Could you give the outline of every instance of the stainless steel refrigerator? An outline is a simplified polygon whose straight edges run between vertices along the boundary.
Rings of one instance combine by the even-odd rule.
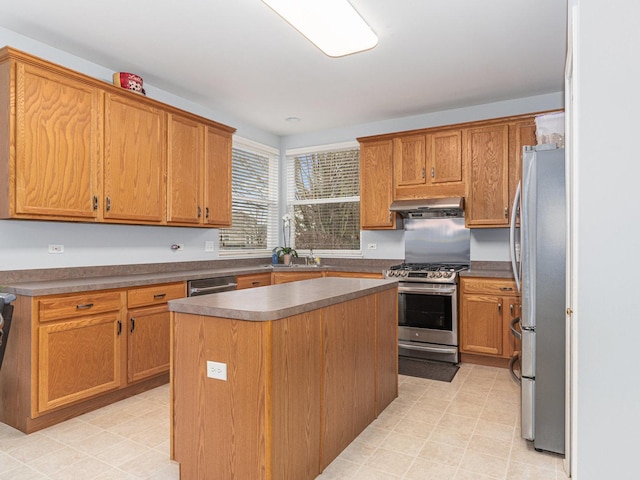
[[[511,225],[510,238],[512,262],[517,283],[522,296],[522,310],[520,320],[522,347],[520,354],[520,379],[522,398],[522,437],[533,441],[535,449],[565,454],[565,322],[566,300],[565,272],[566,218],[564,149],[557,149],[547,145],[536,147],[524,147],[522,180],[515,198]],[[520,209],[519,243],[516,225],[516,212],[519,205]],[[519,333],[514,322],[511,329],[515,335]],[[516,378],[513,366],[517,362],[515,357],[511,363],[512,372]]]

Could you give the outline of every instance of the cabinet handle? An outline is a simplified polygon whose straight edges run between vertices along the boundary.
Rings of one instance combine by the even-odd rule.
[[[85,304],[80,304],[76,306],[77,311],[78,310],[81,310],[88,309],[94,306],[94,304],[92,303],[89,303]]]
[[[98,210],[98,198],[97,196],[93,196],[93,210]]]
[[[135,328],[135,320],[132,316],[130,319],[131,325],[130,331],[132,334]]]
[[[166,293],[162,293],[160,294],[154,294],[154,299],[161,299],[165,297],[166,297]]]
[[[514,305],[512,304],[510,304],[510,314],[512,318],[514,315]]]
[[[431,178],[435,178],[435,169],[433,166],[431,169]]]
[[[199,219],[202,215],[202,210],[200,206],[198,206],[197,209],[197,216]]]
[[[119,319],[117,322],[118,326],[117,333],[118,336],[120,336],[122,332],[122,323]]]
[[[504,214],[505,218],[508,218],[508,212],[509,208],[507,207],[505,207],[504,210]]]
[[[111,208],[111,201],[109,196],[107,196],[106,199],[106,211],[109,212]]]
[[[392,222],[392,214],[393,216],[392,212],[389,212],[389,222]]]
[[[501,315],[502,309],[502,304],[500,303],[499,302],[497,306],[498,308],[498,313],[500,313]]]
[[[259,286],[261,282],[259,281],[253,281],[252,284],[254,286]]]
[[[205,218],[208,219],[210,215],[210,212],[209,207],[205,207]]]
[[[499,289],[502,291],[512,291],[513,289],[513,287],[500,287]]]
[[[424,180],[425,176],[425,168],[422,168],[422,177]]]

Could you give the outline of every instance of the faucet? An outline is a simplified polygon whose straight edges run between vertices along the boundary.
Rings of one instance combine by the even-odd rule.
[[[306,258],[307,265],[316,265],[316,260],[312,249],[310,249],[309,253]]]

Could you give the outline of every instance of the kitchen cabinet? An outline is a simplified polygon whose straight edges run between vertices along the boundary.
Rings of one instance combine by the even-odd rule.
[[[176,283],[131,289],[127,293],[128,319],[127,330],[127,379],[129,383],[136,382],[169,371],[170,353],[170,316],[167,305],[168,300],[186,297],[186,289],[184,281]]]
[[[521,121],[509,123],[509,195],[510,203],[509,208],[512,208],[517,186],[521,179],[522,171],[523,145],[535,146],[537,142],[536,135],[535,117],[531,117]]]
[[[186,297],[186,282],[172,283],[125,289],[102,290],[30,297],[18,295],[15,302],[11,335],[11,346],[7,349],[0,378],[0,421],[26,433],[30,433],[163,384],[169,380],[170,334],[168,300]]]
[[[507,123],[468,129],[467,137],[466,154],[469,167],[468,198],[466,222],[468,227],[481,226],[509,226],[509,210],[510,206],[508,161],[509,157],[509,127]]]
[[[184,115],[168,114],[167,152],[168,156],[167,191],[167,220],[169,224],[202,225],[224,227],[231,227],[231,154],[232,138],[231,134]]]
[[[391,139],[379,141],[360,141],[360,221],[362,229],[396,229],[396,214],[390,212],[389,208],[393,200],[393,143]]]
[[[322,271],[286,271],[288,272],[280,271],[274,271],[272,274],[272,284],[279,284],[297,281],[311,279],[316,278],[320,278],[324,275]]]
[[[515,284],[512,280],[491,278],[469,278],[461,277],[460,345],[463,361],[473,359],[475,355],[488,356],[507,360],[520,348],[519,343],[512,335],[510,329],[511,320],[520,314],[520,298],[517,292]],[[506,365],[504,361],[500,365]]]
[[[29,63],[8,60],[0,55],[0,110],[2,135],[0,133],[0,176],[6,179],[13,194],[0,200],[0,215],[5,218],[82,219],[92,222],[97,216],[95,205],[100,195],[98,173],[101,133],[102,99],[100,90],[67,74]]]
[[[38,339],[37,366],[37,406],[39,415],[52,409],[82,400],[107,391],[119,388],[122,384],[120,355],[122,330],[121,306],[124,300],[124,292],[98,292],[89,294],[58,296],[38,300],[38,320],[37,335]]]
[[[379,279],[383,278],[382,272],[378,273],[368,272],[357,272],[335,271],[329,271],[325,273],[325,277],[334,277],[357,278],[370,278]]]
[[[213,227],[231,226],[231,142],[234,129],[18,51],[6,46],[0,53],[0,177],[6,184],[0,197],[0,218],[10,218],[111,223]]]
[[[438,130],[428,130],[420,135],[414,135],[394,139],[394,162],[396,177],[394,196],[395,200],[422,198],[431,198],[449,196],[464,196],[465,188],[464,165],[462,151],[463,129],[452,129]]]
[[[162,110],[127,96],[108,92],[105,96],[104,149],[104,220],[115,220],[123,222],[150,223],[162,223],[165,218],[165,167],[166,163],[164,143],[165,137],[165,116]]]
[[[272,284],[271,283],[272,272],[267,272],[265,273],[258,273],[254,274],[242,275],[236,277],[237,281],[237,290],[249,288],[253,288]]]

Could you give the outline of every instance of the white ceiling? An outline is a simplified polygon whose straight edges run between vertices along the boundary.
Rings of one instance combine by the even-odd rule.
[[[380,38],[374,50],[340,58],[327,57],[259,0],[3,0],[0,4],[0,26],[112,69],[139,73],[146,84],[173,93],[276,135],[287,135],[416,115],[459,107],[562,91],[566,38],[566,0],[350,0]],[[285,122],[286,117],[300,117],[300,123]]]

